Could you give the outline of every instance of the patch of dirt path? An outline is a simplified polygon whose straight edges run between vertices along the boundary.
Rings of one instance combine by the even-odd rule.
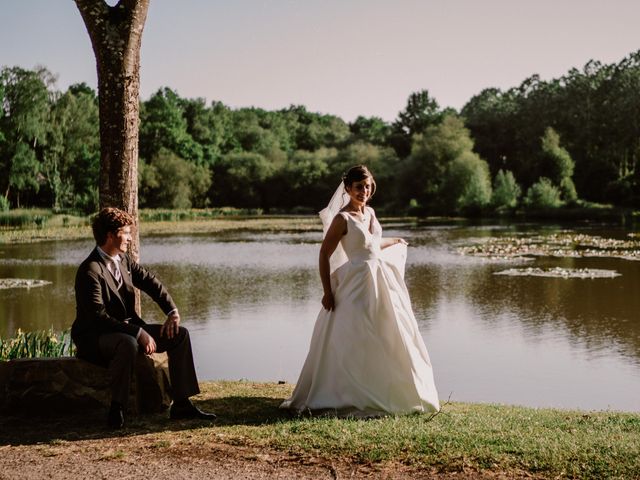
[[[355,464],[342,460],[336,462],[326,459],[309,456],[296,456],[274,451],[224,444],[209,444],[201,447],[185,449],[171,449],[167,451],[141,451],[135,447],[128,451],[126,439],[102,439],[96,440],[69,442],[59,445],[44,444],[8,446],[0,446],[0,480],[18,480],[49,479],[53,480],[82,479],[129,479],[152,478],[190,480],[213,479],[328,479],[367,478],[399,480],[404,479],[441,479],[454,480],[519,478],[512,474],[468,472],[443,473],[395,464]],[[520,478],[531,478],[524,475]]]

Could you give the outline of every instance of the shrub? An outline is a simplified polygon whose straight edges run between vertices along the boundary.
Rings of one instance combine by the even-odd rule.
[[[469,151],[463,153],[448,165],[442,190],[446,204],[446,208],[450,211],[461,212],[477,212],[489,204],[492,196],[492,189],[488,164],[475,153]]]
[[[578,197],[574,182],[570,177],[563,177],[560,183],[560,187],[561,197],[566,203],[573,204],[577,203]]]
[[[525,203],[528,207],[535,208],[556,208],[562,205],[562,203],[559,189],[553,185],[549,179],[545,177],[542,177],[528,189],[525,199]]]
[[[10,205],[8,199],[3,196],[0,195],[0,211],[3,212],[9,211],[10,207]]]
[[[496,209],[505,208],[515,208],[521,195],[521,188],[517,183],[513,174],[511,171],[503,171],[501,168],[495,176],[492,199],[492,204]]]

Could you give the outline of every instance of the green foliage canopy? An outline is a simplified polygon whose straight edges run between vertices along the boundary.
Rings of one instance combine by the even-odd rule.
[[[573,69],[560,78],[544,81],[535,74],[511,89],[488,88],[471,98],[459,114],[450,109],[442,109],[426,89],[411,93],[403,110],[392,123],[376,117],[359,116],[349,125],[337,116],[311,112],[299,104],[271,112],[257,107],[233,109],[220,102],[181,98],[172,88],[161,88],[140,105],[140,201],[145,207],[228,206],[259,208],[268,211],[315,211],[323,206],[345,170],[355,164],[366,163],[375,174],[379,189],[372,204],[389,212],[433,214],[450,213],[472,214],[493,209],[535,208],[576,204],[580,198],[635,207],[640,207],[640,50],[616,64],[606,65],[591,60],[581,69]],[[85,84],[72,85],[66,92],[56,92],[54,76],[44,68],[1,67],[0,72],[0,170],[1,208],[23,205],[89,211],[96,210],[99,167],[98,101],[95,92]],[[520,187],[528,193],[519,205]]]

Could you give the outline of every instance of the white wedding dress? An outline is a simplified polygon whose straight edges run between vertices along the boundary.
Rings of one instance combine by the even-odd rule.
[[[416,322],[404,280],[404,268],[406,257],[406,246],[399,243],[381,250],[380,245],[382,229],[371,209],[367,206],[364,222],[345,212],[341,212],[347,223],[347,233],[342,237],[339,247],[346,261],[331,274],[331,283],[335,301],[334,311],[321,310],[316,321],[308,354],[292,396],[283,402],[281,407],[299,411],[331,409],[340,415],[357,416],[419,412],[433,412],[439,410],[439,401],[429,356]]]

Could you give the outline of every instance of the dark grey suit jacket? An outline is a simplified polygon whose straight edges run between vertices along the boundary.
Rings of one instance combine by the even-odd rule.
[[[76,309],[76,318],[72,326],[71,335],[77,349],[77,356],[95,363],[105,364],[105,360],[100,357],[97,338],[102,334],[119,332],[137,337],[140,327],[146,323],[135,311],[135,300],[134,287],[146,292],[160,307],[166,315],[176,307],[174,301],[159,280],[150,272],[135,262],[128,255],[120,254],[123,285],[119,291],[112,275],[107,268],[106,264],[96,247],[78,268],[75,281]]]

